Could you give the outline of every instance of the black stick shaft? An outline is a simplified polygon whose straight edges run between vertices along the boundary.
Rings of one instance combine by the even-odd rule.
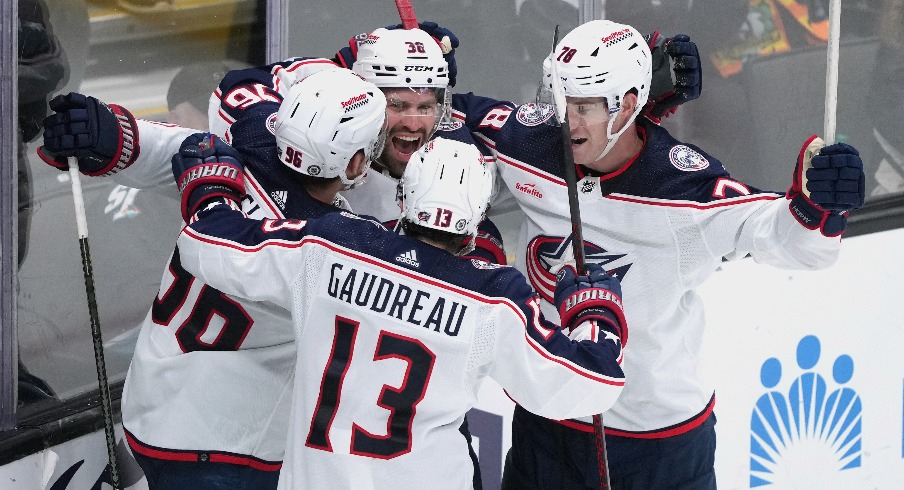
[[[98,381],[101,405],[109,464],[110,483],[115,490],[120,490],[119,471],[115,452],[116,446],[113,418],[112,400],[105,365],[105,358],[97,305],[92,264],[88,239],[86,216],[80,181],[77,158],[69,157],[69,172],[72,185],[74,208],[76,218],[79,243],[88,306],[96,372]]]
[[[115,490],[120,490],[118,466],[116,460],[115,449],[116,445],[112,409],[112,399],[106,373],[102,336],[100,327],[95,288],[93,278],[93,270],[89,245],[87,237],[81,237],[79,241],[90,321],[98,382],[101,399],[101,407],[104,423],[107,451],[110,464],[110,472],[111,484]]]
[[[567,114],[561,125],[563,144],[563,173],[566,184],[568,196],[571,221],[572,248],[578,274],[586,274],[586,258],[582,230],[582,224],[577,189],[577,174],[571,144],[571,132]]]
[[[578,274],[586,274],[586,260],[578,195],[577,190],[577,172],[571,145],[571,131],[567,112],[567,108],[555,65],[556,59],[551,59],[554,80],[552,90],[559,93],[555,94],[561,103],[557,103],[557,110],[561,125],[563,155],[562,170],[566,185],[568,196],[572,231],[571,235],[573,254]],[[599,479],[599,489],[604,490],[610,489],[610,483],[603,421],[601,413],[592,416],[596,444]],[[555,53],[558,42],[558,25],[555,30],[555,36],[552,53]]]

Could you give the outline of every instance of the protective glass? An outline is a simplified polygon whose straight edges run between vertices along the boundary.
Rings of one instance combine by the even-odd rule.
[[[440,122],[448,121],[451,113],[450,108],[451,95],[446,89],[431,87],[408,87],[400,89],[396,88],[385,91],[387,102],[387,115],[394,118],[405,117],[418,117],[429,118],[429,125],[435,130]]]
[[[606,101],[594,98],[592,99],[579,99],[569,100],[566,104],[568,118],[570,125],[575,126],[581,123],[586,126],[594,126],[608,123],[610,116],[608,105]]]
[[[566,102],[566,109],[570,126],[573,127],[580,125],[587,127],[607,125],[615,110],[611,111],[605,99],[601,97],[581,98],[569,97]],[[547,87],[541,86],[538,87],[536,99],[538,106],[547,105],[555,106],[555,100],[552,91]],[[560,124],[558,117],[549,117],[545,122],[550,125],[559,126]]]

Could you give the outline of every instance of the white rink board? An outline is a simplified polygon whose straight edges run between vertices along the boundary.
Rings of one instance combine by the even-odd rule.
[[[757,400],[768,391],[777,391],[787,400],[793,381],[805,372],[825,380],[824,397],[812,406],[827,406],[826,399],[838,388],[852,389],[861,401],[861,447],[850,452],[845,462],[860,456],[860,465],[842,470],[831,444],[812,436],[799,437],[773,453],[772,472],[756,472],[763,482],[752,488],[777,489],[904,489],[904,437],[901,430],[904,417],[904,319],[898,305],[904,305],[904,228],[844,240],[841,258],[831,269],[815,272],[786,271],[755,263],[751,258],[726,263],[700,290],[706,301],[708,323],[704,349],[704,370],[716,386],[717,444],[716,470],[719,490],[751,488],[751,418]],[[483,386],[477,408],[504,416],[503,453],[510,444],[511,403],[492,380]],[[814,366],[804,370],[797,363],[798,344],[808,335],[809,347],[818,342],[820,355]],[[772,357],[781,364],[781,380],[770,390],[763,385],[759,374],[764,362]],[[835,360],[846,355],[853,362],[853,374],[843,385],[832,378]],[[810,430],[814,433],[850,435],[854,431],[841,422],[831,423],[831,416],[824,428]],[[789,427],[795,427],[794,418],[789,416]]]
[[[750,259],[727,264],[700,289],[707,303],[707,327],[704,368],[716,385],[717,445],[717,477],[720,490],[751,487],[751,415],[758,398],[768,391],[761,382],[760,371],[766,359],[775,358],[781,365],[781,380],[771,389],[787,397],[793,380],[805,372],[822,376],[826,386],[825,396],[842,387],[853,390],[862,402],[862,437],[860,450],[854,448],[849,457],[860,456],[861,465],[839,471],[838,456],[828,443],[809,436],[788,444],[774,455],[773,473],[759,472],[774,483],[753,488],[835,488],[880,489],[904,488],[904,467],[902,435],[904,368],[904,323],[900,307],[904,302],[904,230],[898,229],[844,240],[841,257],[831,269],[815,272],[784,271],[757,264]],[[821,350],[813,367],[814,355],[801,368],[797,359],[798,344],[807,336],[814,336]],[[833,375],[833,366],[838,357],[847,355],[854,368],[849,380],[840,384]],[[815,433],[827,434],[843,425],[829,421]],[[801,404],[814,396],[802,396]]]

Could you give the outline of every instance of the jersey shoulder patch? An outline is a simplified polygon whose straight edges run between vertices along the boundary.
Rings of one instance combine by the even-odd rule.
[[[450,121],[444,121],[439,124],[436,131],[455,131],[463,127],[463,122],[454,119]]]
[[[704,170],[710,166],[709,160],[700,153],[686,145],[679,144],[672,147],[669,151],[669,160],[674,167],[682,171],[690,172]]]
[[[555,114],[555,110],[553,106],[549,104],[539,103],[541,104],[531,103],[520,105],[516,114],[517,121],[526,126],[536,126],[545,122],[551,118]]]

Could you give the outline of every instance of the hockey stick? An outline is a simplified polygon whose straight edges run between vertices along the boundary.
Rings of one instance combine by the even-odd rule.
[[[88,239],[86,215],[78,168],[78,163],[76,157],[69,157],[68,162],[71,181],[81,256],[90,321],[97,375],[101,400],[101,408],[104,421],[104,429],[110,469],[110,482],[114,490],[120,490],[119,475],[115,451],[116,444],[112,414],[112,403],[106,371],[102,337],[100,327],[93,275],[93,271]]]
[[[557,64],[555,59],[550,59],[552,93],[554,101],[556,116],[560,124],[562,137],[563,154],[562,169],[567,189],[570,211],[572,248],[578,274],[584,274],[586,270],[586,260],[582,230],[582,225],[577,190],[577,175],[571,143],[571,134],[564,89],[557,71]],[[609,489],[610,485],[603,423],[601,414],[596,414],[592,416],[597,449],[597,459],[600,483],[600,489]],[[559,34],[559,25],[555,29],[552,55],[555,55]]]
[[[410,0],[395,0],[399,15],[404,29],[418,29],[418,23],[412,6]]]
[[[834,144],[836,137],[836,127],[838,76],[840,25],[840,0],[830,0],[829,9],[829,32],[827,54],[827,67],[824,124],[824,140],[826,144]]]

